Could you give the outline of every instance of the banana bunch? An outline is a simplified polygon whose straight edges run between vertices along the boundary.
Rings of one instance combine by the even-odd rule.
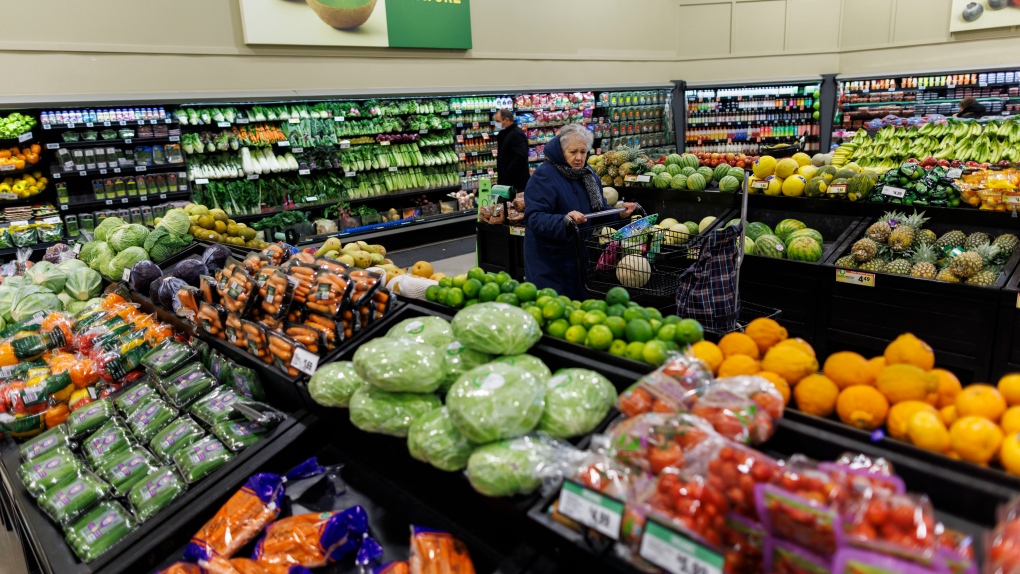
[[[838,168],[848,163],[858,145],[852,141],[850,142],[841,144],[832,154],[831,165],[832,165]],[[857,132],[860,133],[861,129]]]
[[[889,125],[879,129],[872,138],[863,130],[858,130],[848,144],[843,144],[834,154],[832,165],[840,166],[850,161],[877,170],[894,168],[905,159],[932,157],[939,159],[996,163],[1000,161],[1020,162],[1020,118],[1016,118],[996,119],[985,122],[952,118],[946,121],[929,122],[919,126],[902,127]]]

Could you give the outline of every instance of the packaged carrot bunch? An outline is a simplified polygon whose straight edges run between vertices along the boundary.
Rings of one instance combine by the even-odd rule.
[[[276,572],[281,565],[285,567],[294,565],[315,568],[336,562],[357,549],[368,530],[367,517],[362,507],[356,506],[342,511],[301,514],[277,520],[266,527],[264,536],[256,545],[252,558],[261,564],[271,567]]]

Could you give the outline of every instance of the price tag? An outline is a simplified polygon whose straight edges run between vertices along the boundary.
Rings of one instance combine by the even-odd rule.
[[[509,234],[513,236],[517,236],[524,237],[525,235],[525,228],[518,226],[509,226]]]
[[[0,193],[0,199],[9,200],[15,200],[19,198],[20,197],[16,194],[12,193]]]
[[[494,149],[490,151],[493,157],[497,157],[498,155],[498,150]]]
[[[68,209],[68,205],[65,203],[66,204],[61,204],[60,207],[61,210],[66,210]]]
[[[102,175],[104,175],[108,173],[108,170],[104,169],[100,169],[99,172]]]
[[[158,123],[158,120],[153,119],[148,122],[153,125],[154,125]],[[141,121],[140,123],[142,123]]]
[[[839,184],[833,185],[828,187],[826,191],[827,194],[838,195],[847,193],[846,190],[847,184]]]
[[[128,198],[121,198],[121,203],[124,204],[128,203]]]
[[[569,480],[564,482],[560,494],[558,506],[558,511],[562,514],[609,537],[614,540],[618,539],[624,506],[622,502],[593,491],[575,482]]]
[[[194,180],[194,183],[199,185],[204,184],[208,184],[210,179],[206,178],[199,178]]]
[[[167,195],[166,193],[162,193],[158,196],[162,199],[166,199]],[[186,186],[181,186],[182,191],[183,190],[186,190]]]
[[[875,286],[875,274],[838,268],[836,270],[836,282],[873,287]]]
[[[216,123],[217,127],[221,128],[225,128],[230,127],[230,123],[225,121],[221,121]]]
[[[348,171],[350,172],[345,172],[345,177],[354,177],[356,176],[356,172],[352,171]]]
[[[301,120],[299,119],[301,118],[289,118],[288,121],[288,123],[293,124],[299,124]]]
[[[293,355],[290,366],[308,375],[314,375],[318,365],[319,357],[315,354],[305,349],[300,348],[296,348]]]
[[[317,196],[312,196],[304,199],[303,201],[307,203],[313,203],[318,201],[318,200]]]
[[[335,116],[334,119],[335,122],[344,122],[345,120],[346,119],[342,116]]]
[[[478,154],[478,152],[471,152],[471,156],[477,156]]]
[[[247,180],[258,180],[260,176],[258,175],[260,174],[248,174],[247,176]]]
[[[291,143],[287,140],[282,140],[276,143],[280,147],[289,147]]]
[[[119,120],[118,123],[118,125],[125,126],[127,125],[127,121],[125,120]]]
[[[136,172],[143,172],[147,171],[147,166],[136,166],[135,169]]]
[[[19,226],[28,226],[29,222],[26,220],[19,220],[21,221],[16,221],[10,222],[10,226],[12,227]]]
[[[122,276],[122,280],[126,282],[130,280],[130,269],[126,267],[123,271]]]
[[[962,168],[953,168],[947,171],[947,177],[954,179],[959,179],[962,175]]]
[[[45,124],[41,127],[45,130],[48,130],[52,129],[52,128],[50,124]]]
[[[103,127],[104,126],[108,126],[107,127],[112,125],[110,121],[106,121],[102,122]]]
[[[388,146],[390,145],[390,141],[389,140],[385,140],[381,142],[380,141],[379,145],[384,146]]]
[[[251,121],[247,118],[243,118],[239,117],[235,119],[235,123],[238,124],[249,124],[250,122]]]
[[[46,149],[50,150],[54,150],[59,149],[60,145],[57,143],[47,143],[46,145]]]
[[[114,200],[108,199],[104,201],[106,205],[112,205]]]
[[[32,139],[34,137],[33,136],[32,132],[27,132],[22,134],[18,137],[18,141],[20,142],[24,142]]]
[[[73,250],[73,251],[76,255],[80,253],[83,244],[79,243],[77,244],[76,244]]]
[[[428,132],[428,130],[426,129],[420,129],[419,132],[419,134],[427,134]]]
[[[391,166],[387,169],[391,172],[395,172],[399,169],[395,166]]]
[[[0,171],[13,171],[16,167],[12,164],[3,164],[5,165],[0,165]]]
[[[68,123],[67,122],[66,127],[70,129],[74,129],[75,128],[75,124],[73,123]]]
[[[340,146],[338,146],[342,149],[349,149],[350,147],[350,142],[346,140],[340,142]]]
[[[148,196],[144,195],[143,195],[139,198],[141,202],[147,202]]]
[[[127,144],[131,144],[133,140],[130,138],[126,138],[128,139],[124,139],[124,143]]]
[[[87,171],[83,170],[80,170],[79,173],[80,176],[87,176]]]
[[[473,122],[472,124],[472,128],[474,129],[478,129],[480,125],[479,122]]]
[[[121,169],[119,168],[113,168],[113,172],[116,173],[121,173]]]
[[[637,177],[637,181],[641,183],[647,183],[651,181],[651,176],[647,175],[638,175]]]
[[[903,199],[901,198],[905,197],[906,190],[903,188],[887,185],[883,187],[882,195]]]
[[[298,172],[299,175],[310,175],[310,169],[299,169]]]
[[[180,136],[169,136],[169,141],[174,142],[179,142],[180,140]]]
[[[722,574],[724,559],[722,555],[696,542],[651,520],[646,523],[646,528],[642,538],[639,552],[640,556],[674,574]]]
[[[442,116],[448,116],[450,112],[448,111],[444,111],[439,114]]]
[[[292,148],[292,150],[293,153],[300,153],[304,152],[304,148],[302,147],[296,147]]]

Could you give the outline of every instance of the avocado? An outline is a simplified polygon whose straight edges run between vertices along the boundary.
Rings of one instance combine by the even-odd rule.
[[[340,29],[353,29],[365,23],[373,13],[377,0],[305,0],[319,18],[332,27]]]

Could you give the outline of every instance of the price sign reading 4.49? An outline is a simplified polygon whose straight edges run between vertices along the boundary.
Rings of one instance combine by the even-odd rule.
[[[641,557],[673,574],[723,574],[724,556],[650,519],[646,524],[639,551]]]
[[[875,286],[875,273],[860,272],[839,268],[836,271],[836,282],[873,287]]]
[[[614,540],[618,539],[621,524],[624,506],[622,502],[589,489],[575,482],[567,480],[563,484],[559,499],[558,510],[561,514],[595,530]]]

